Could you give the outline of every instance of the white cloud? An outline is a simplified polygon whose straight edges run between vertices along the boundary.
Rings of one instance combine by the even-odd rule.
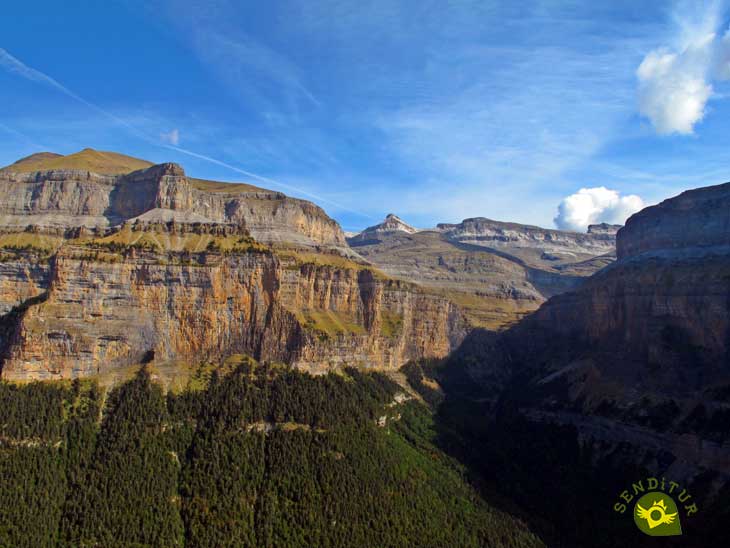
[[[179,132],[180,131],[176,128],[166,133],[164,132],[160,133],[160,137],[161,141],[174,145],[178,146],[180,139]]]
[[[706,82],[703,65],[688,61],[686,53],[680,54],[669,53],[665,50],[655,50],[647,55],[639,67],[637,74],[639,81],[639,102],[640,112],[650,119],[658,133],[663,134],[679,133],[684,134],[692,134],[694,125],[704,118],[706,104],[712,93],[712,86]]]
[[[642,199],[637,195],[631,195],[621,196],[619,192],[605,187],[595,187],[593,188],[582,188],[577,192],[563,199],[558,208],[558,213],[554,220],[557,227],[561,229],[580,231],[585,231],[589,225],[604,222],[612,224],[624,224],[627,218],[644,207]]]
[[[675,16],[678,27],[676,43],[672,48],[664,47],[653,50],[646,55],[637,70],[640,113],[648,118],[659,134],[692,134],[696,124],[705,117],[707,103],[713,96],[712,81],[730,78],[730,39],[727,34],[721,38],[718,34],[722,11],[720,2],[710,2],[706,9],[697,11],[696,6],[684,3],[678,5]]]

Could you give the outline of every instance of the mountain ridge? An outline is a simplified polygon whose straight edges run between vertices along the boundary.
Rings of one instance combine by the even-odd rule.
[[[116,175],[109,172],[149,163],[123,155],[86,149],[66,157],[44,153],[20,160],[16,165],[60,168],[27,172],[0,170],[0,246],[11,252],[0,289],[0,307],[7,313],[32,303],[13,319],[3,344],[3,376],[21,379],[28,375],[40,378],[91,374],[103,367],[123,367],[152,354],[157,361],[192,360],[206,351],[223,360],[225,352],[249,353],[258,359],[284,360],[310,370],[335,367],[347,360],[394,369],[410,359],[445,356],[476,326],[503,329],[538,307],[546,298],[579,285],[586,276],[610,262],[614,244],[612,227],[603,226],[594,233],[579,234],[475,218],[433,230],[418,230],[394,214],[355,237],[346,238],[338,223],[316,204],[245,184],[233,185],[190,178],[178,163],[162,163]],[[90,166],[107,161],[100,173],[66,167]],[[59,314],[67,320],[62,330],[49,328]],[[128,280],[131,292],[118,289],[120,275]],[[155,285],[167,287],[167,295],[159,295]],[[91,276],[96,282],[88,288],[84,279]],[[192,316],[184,312],[185,306],[197,309]],[[97,309],[90,318],[85,309]]]
[[[51,152],[43,152],[32,154],[0,169],[0,171],[23,173],[58,170],[83,170],[108,175],[120,175],[125,174],[152,166],[152,162],[136,158],[115,152],[105,151],[98,151],[90,148],[86,148],[78,152],[67,155],[63,155]]]
[[[0,171],[0,229],[17,230],[32,226],[42,230],[61,232],[82,226],[92,230],[115,229],[128,220],[157,207],[171,210],[192,212],[214,223],[234,223],[243,225],[256,237],[270,243],[288,243],[310,247],[318,245],[347,250],[345,238],[338,224],[319,207],[308,201],[289,197],[278,191],[272,191],[245,184],[232,184],[188,178],[181,166],[173,163],[163,163],[115,175],[72,169],[22,172]]]
[[[461,305],[474,325],[491,329],[500,329],[510,325],[538,307],[546,298],[577,286],[583,279],[611,262],[614,256],[616,225],[592,225],[589,232],[582,233],[545,229],[535,226],[495,221],[482,217],[466,219],[458,224],[439,224],[435,229],[415,229],[391,213],[383,222],[346,239],[358,254],[392,277],[416,282],[444,294]]]

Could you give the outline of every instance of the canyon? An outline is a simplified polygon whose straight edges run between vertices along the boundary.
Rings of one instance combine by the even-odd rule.
[[[392,214],[382,223],[347,238],[337,223],[315,204],[249,185],[190,179],[178,164],[149,165],[142,160],[88,149],[69,156],[43,155],[26,158],[0,171],[0,290],[2,377],[9,380],[56,379],[103,375],[146,362],[181,370],[199,362],[222,363],[230,356],[249,355],[260,361],[284,363],[317,374],[348,366],[396,371],[408,361],[477,352],[468,372],[494,402],[504,398],[511,378],[521,378],[520,397],[528,417],[561,417],[569,423],[587,424],[574,417],[603,414],[602,420],[631,420],[671,402],[681,410],[661,439],[681,435],[686,421],[701,406],[711,417],[728,411],[720,395],[728,382],[728,270],[730,186],[723,185],[690,191],[634,215],[624,228],[594,224],[583,234],[476,218],[419,230]],[[697,443],[716,453],[718,432],[695,432]],[[715,471],[728,473],[725,463]]]
[[[592,448],[595,461],[627,470],[640,464],[649,470],[689,482],[701,479],[710,499],[730,480],[730,445],[728,435],[730,372],[730,255],[730,183],[687,191],[631,216],[617,235],[617,260],[590,277],[577,289],[553,297],[519,324],[499,334],[481,334],[461,351],[478,357],[467,364],[468,377],[482,386],[481,397],[490,402],[492,412],[510,407],[531,423],[574,428],[583,447]]]
[[[70,378],[108,373],[144,362],[173,366],[225,359],[228,355],[247,354],[259,360],[282,362],[317,373],[348,365],[395,370],[411,359],[448,356],[474,327],[504,328],[538,307],[547,297],[576,286],[586,276],[613,259],[615,229],[606,226],[601,233],[576,234],[475,218],[425,231],[415,229],[391,213],[383,223],[347,238],[337,223],[315,204],[244,183],[225,183],[188,177],[181,166],[171,163],[155,164],[116,153],[85,149],[68,157],[46,152],[32,155],[0,170],[0,291],[2,378],[16,380]]]
[[[580,500],[585,477],[608,490],[632,480],[631,473],[665,474],[703,493],[697,498],[710,509],[726,496],[730,477],[730,400],[730,183],[688,191],[631,216],[624,227],[592,224],[585,234],[476,218],[419,230],[393,214],[358,234],[345,234],[335,220],[312,203],[246,184],[193,179],[176,163],[151,164],[131,157],[88,149],[72,155],[38,154],[0,170],[0,350],[2,380],[17,382],[93,378],[105,385],[121,384],[142,366],[167,387],[190,388],[193,371],[239,363],[246,355],[274,369],[282,364],[316,375],[348,369],[386,371],[420,401],[441,407],[435,416],[445,451],[465,445],[456,456],[494,484],[538,494],[553,493],[557,500]],[[557,524],[571,508],[558,505],[546,517]],[[550,482],[552,475],[562,473],[570,494]],[[519,492],[518,503],[529,509],[535,501]]]
[[[548,546],[652,546],[651,538],[638,535],[629,516],[614,509],[621,488],[645,477],[665,478],[687,487],[699,512],[682,520],[683,536],[675,546],[701,547],[722,544],[730,497],[730,245],[730,183],[689,190],[632,215],[616,235],[616,257],[577,286],[547,299],[535,311],[502,330],[473,329],[459,348],[443,361],[421,360],[404,368],[410,383],[436,410],[443,447],[450,449],[481,480],[522,507],[535,526],[550,525],[545,531]]]

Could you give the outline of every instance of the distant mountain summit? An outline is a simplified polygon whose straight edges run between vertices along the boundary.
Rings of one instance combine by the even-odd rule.
[[[410,233],[414,233],[418,231],[417,229],[410,225],[404,222],[404,221],[394,214],[390,212],[386,217],[384,221],[379,225],[382,229],[389,230],[398,230]]]
[[[611,236],[615,237],[617,233],[622,227],[624,225],[604,223],[598,224],[592,224],[587,227],[587,234],[599,235],[598,234]]]
[[[570,232],[514,223],[496,221],[482,217],[466,219],[457,224],[442,223],[431,229],[416,229],[390,213],[383,222],[347,238],[348,243],[362,257],[391,277],[414,282],[442,293],[461,305],[474,325],[495,329],[505,326],[534,310],[547,298],[575,287],[587,276],[610,263],[614,258],[616,225],[592,225],[587,233]]]
[[[352,236],[349,240],[352,245],[357,245],[366,242],[377,241],[384,237],[399,233],[413,234],[419,230],[408,224],[391,212],[386,217],[383,222],[367,228],[358,234]]]
[[[545,228],[517,223],[498,221],[482,217],[464,219],[461,223],[455,224],[439,223],[437,229],[451,240],[472,245],[501,248],[519,249],[520,248],[568,254],[576,257],[589,255],[593,256],[613,251],[615,244],[615,235],[620,226],[604,224],[589,226],[587,232],[577,232]]]

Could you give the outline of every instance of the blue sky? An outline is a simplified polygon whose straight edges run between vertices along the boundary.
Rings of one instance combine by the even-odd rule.
[[[726,37],[730,14],[724,2],[548,1],[505,2],[428,0],[227,2],[110,0],[105,2],[7,2],[0,23],[0,165],[42,149],[68,154],[85,147],[117,151],[155,161],[179,161],[190,175],[229,181],[246,181],[316,201],[350,231],[365,227],[393,211],[414,225],[425,227],[475,216],[552,226],[560,207],[559,226],[579,229],[593,221],[620,221],[642,204],[651,204],[688,188],[730,181],[729,123],[730,38]]]

